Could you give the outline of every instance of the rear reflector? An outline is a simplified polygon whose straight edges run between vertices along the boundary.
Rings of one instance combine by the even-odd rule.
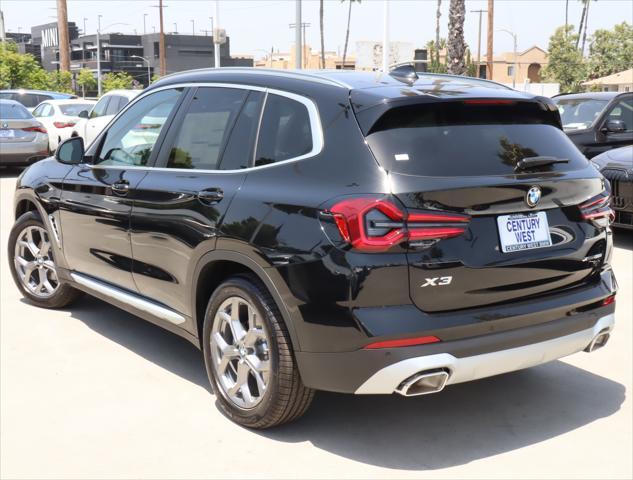
[[[425,336],[423,337],[418,337],[402,339],[390,340],[382,341],[371,343],[362,348],[366,349],[373,349],[394,348],[412,346],[421,345],[440,342],[441,340],[434,336]]]
[[[605,298],[602,302],[602,306],[607,306],[612,304],[615,303],[616,296],[615,294]]]
[[[67,121],[69,122],[53,122],[53,125],[57,128],[65,128],[74,126],[77,123],[75,122]]]

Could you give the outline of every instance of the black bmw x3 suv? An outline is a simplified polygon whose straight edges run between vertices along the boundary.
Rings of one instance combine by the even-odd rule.
[[[84,291],[186,338],[202,350],[208,375],[223,413],[243,425],[262,429],[293,420],[304,414],[317,390],[365,394],[418,395],[441,391],[445,386],[517,370],[604,345],[614,324],[616,282],[609,264],[612,248],[609,197],[604,180],[562,131],[558,110],[551,100],[518,92],[490,82],[470,78],[402,72],[404,66],[390,75],[350,72],[299,73],[248,69],[199,70],[165,77],[133,100],[86,150],[80,137],[66,140],[53,157],[33,165],[19,177],[15,197],[15,222],[8,245],[14,279],[25,297],[39,307],[66,307]]]

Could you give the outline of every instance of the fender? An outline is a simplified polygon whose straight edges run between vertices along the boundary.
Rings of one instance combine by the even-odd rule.
[[[258,262],[245,254],[227,250],[220,249],[211,251],[202,256],[197,263],[190,281],[190,285],[197,285],[200,274],[203,268],[207,265],[215,261],[231,261],[242,265],[252,270],[264,284],[272,296],[281,314],[286,325],[295,351],[300,351],[300,346],[298,337],[296,331],[295,318],[298,314],[298,310],[294,309],[295,315],[292,314],[283,298],[291,299],[292,295],[286,285],[281,276],[274,267],[263,267],[261,264],[261,257]],[[197,331],[198,326],[196,307],[195,288],[191,288],[191,301],[193,316],[193,322],[196,335],[200,338],[201,332]]]

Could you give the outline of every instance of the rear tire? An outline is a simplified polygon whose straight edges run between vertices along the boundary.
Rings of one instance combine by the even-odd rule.
[[[216,394],[219,406],[223,413],[237,423],[250,428],[265,429],[295,420],[306,412],[314,396],[314,390],[303,386],[294,357],[288,331],[276,305],[269,292],[255,276],[244,275],[229,278],[216,289],[209,301],[205,314],[202,343],[207,374]]]
[[[53,239],[37,213],[32,211],[24,214],[16,221],[10,232],[8,244],[8,257],[13,278],[17,286],[25,298],[35,305],[44,308],[61,308],[70,304],[81,296],[81,292],[66,284],[58,279],[52,245]]]

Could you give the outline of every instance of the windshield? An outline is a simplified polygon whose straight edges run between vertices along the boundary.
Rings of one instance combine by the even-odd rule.
[[[73,103],[71,104],[60,104],[59,107],[61,110],[63,115],[70,116],[78,116],[81,111],[90,111],[93,104],[83,104]]]
[[[573,170],[587,166],[586,160],[563,131],[549,122],[549,118],[537,106],[521,105],[496,106],[492,105],[471,106],[453,102],[439,104],[395,108],[387,112],[374,126],[367,137],[367,142],[381,166],[390,172],[412,175],[446,177],[514,174],[517,163],[527,157],[547,156],[568,161],[540,167],[544,171],[555,172]]]
[[[584,129],[590,127],[606,106],[609,100],[583,99],[554,99],[560,112],[562,124],[565,130],[569,130]]]

